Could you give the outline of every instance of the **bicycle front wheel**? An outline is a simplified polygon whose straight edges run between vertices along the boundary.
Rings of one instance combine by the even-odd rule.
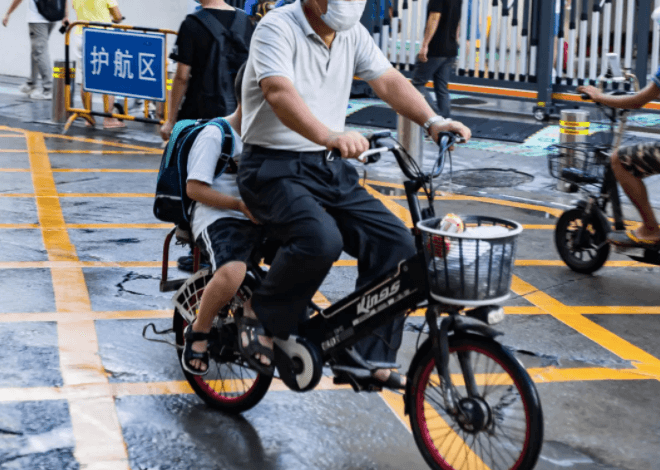
[[[432,469],[451,470],[489,469],[494,470],[531,470],[536,463],[541,450],[543,435],[543,421],[540,401],[534,385],[526,371],[514,357],[498,343],[490,339],[474,335],[460,335],[449,338],[450,361],[448,365],[452,383],[461,411],[453,413],[448,410],[443,396],[442,385],[437,373],[433,351],[427,344],[426,351],[419,361],[414,362],[414,368],[409,375],[412,379],[411,394],[406,397],[414,438],[426,461]],[[472,383],[470,393],[466,384]]]

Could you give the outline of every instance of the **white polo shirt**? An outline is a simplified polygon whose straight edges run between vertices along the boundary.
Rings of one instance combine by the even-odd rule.
[[[364,26],[359,23],[349,30],[337,33],[330,50],[309,24],[302,9],[301,0],[294,3],[271,11],[260,21],[253,35],[244,77],[242,93],[243,115],[242,126],[244,143],[275,149],[298,151],[315,151],[324,149],[284,125],[275,114],[263,95],[259,83],[266,77],[279,76],[289,78],[313,114],[332,131],[343,132],[351,87],[354,75],[368,82],[379,77],[392,67],[389,61],[377,46]]]

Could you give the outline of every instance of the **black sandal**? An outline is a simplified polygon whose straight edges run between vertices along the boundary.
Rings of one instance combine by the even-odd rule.
[[[181,358],[181,363],[184,370],[192,375],[203,376],[207,374],[209,369],[209,365],[208,342],[207,345],[207,351],[202,353],[194,351],[192,348],[193,342],[204,341],[208,341],[212,334],[208,333],[194,332],[192,329],[192,325],[188,325],[184,331],[184,349]],[[201,360],[206,366],[205,370],[195,368],[189,363],[193,360]]]
[[[244,358],[252,368],[265,375],[272,376],[274,372],[274,351],[260,343],[258,339],[259,336],[267,336],[263,327],[258,320],[246,317],[242,315],[236,318],[239,333],[238,342],[239,349]],[[264,356],[271,362],[267,365],[262,363],[256,356],[258,354]],[[243,347],[243,332],[248,337],[248,345]]]

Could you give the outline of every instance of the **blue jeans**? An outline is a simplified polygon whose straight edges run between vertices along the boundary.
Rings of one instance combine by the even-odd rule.
[[[430,105],[438,115],[447,118],[450,116],[450,101],[448,87],[449,80],[455,61],[455,57],[428,57],[427,62],[421,62],[417,58],[413,72],[412,83],[422,94]],[[435,97],[436,95],[437,106],[433,104],[425,85],[433,77]]]

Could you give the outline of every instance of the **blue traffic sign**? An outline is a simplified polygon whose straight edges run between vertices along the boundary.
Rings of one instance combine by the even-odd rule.
[[[83,91],[161,101],[166,100],[165,83],[165,34],[140,33],[98,28],[83,28],[83,50],[84,72]]]

